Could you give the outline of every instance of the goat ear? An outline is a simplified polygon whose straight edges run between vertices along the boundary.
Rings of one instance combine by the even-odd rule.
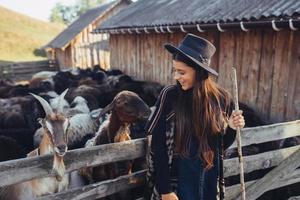
[[[42,118],[38,118],[37,120],[40,125],[43,126],[43,119]]]
[[[62,102],[63,102],[65,96],[69,89],[68,88],[62,92],[59,96],[58,105],[57,111],[60,112],[64,113],[63,112]]]

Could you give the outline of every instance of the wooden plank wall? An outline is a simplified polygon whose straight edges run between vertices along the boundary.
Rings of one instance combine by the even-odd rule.
[[[230,77],[231,67],[235,66],[237,70],[239,90],[239,99],[256,110],[262,113],[262,117],[270,122],[279,122],[300,119],[300,87],[296,86],[300,84],[300,46],[298,45],[300,41],[300,31],[283,30],[278,32],[271,30],[253,30],[246,32],[237,31],[217,32],[204,32],[206,33],[192,32],[193,33],[206,38],[216,46],[217,50],[212,62],[211,66],[216,69],[219,73],[218,83],[230,91],[231,91],[231,81]],[[160,82],[165,85],[172,83],[171,65],[172,65],[171,57],[164,49],[163,44],[170,42],[176,45],[185,35],[184,33],[164,34],[151,33],[149,34],[123,34],[110,36],[111,60],[111,64],[112,68],[118,68],[138,79]]]
[[[94,29],[90,26],[85,29],[77,36],[75,40],[71,42],[69,46],[67,46],[64,50],[56,49],[56,57],[58,60],[62,69],[72,67],[79,67],[84,69],[92,67],[95,65],[99,64],[102,68],[107,69],[110,65],[109,60],[110,62],[110,55],[108,50],[102,48],[102,43],[107,40],[108,36],[104,34],[100,34],[94,35],[90,32]]]

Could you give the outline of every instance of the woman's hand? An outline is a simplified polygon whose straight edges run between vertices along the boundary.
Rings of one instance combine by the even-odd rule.
[[[233,111],[229,119],[228,123],[229,127],[235,130],[238,126],[241,130],[245,125],[245,123],[243,115],[242,116],[243,111],[241,110],[237,110]]]
[[[177,196],[174,192],[169,193],[160,195],[162,196],[162,200],[179,200]]]

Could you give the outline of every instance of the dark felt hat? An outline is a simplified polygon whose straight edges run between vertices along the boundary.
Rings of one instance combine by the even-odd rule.
[[[212,74],[218,76],[218,73],[213,69],[210,66],[211,57],[212,57],[216,50],[215,46],[211,43],[205,39],[195,35],[191,34],[187,34],[177,47],[172,45],[168,43],[164,45],[167,50],[174,55],[178,53],[182,54],[193,62]]]

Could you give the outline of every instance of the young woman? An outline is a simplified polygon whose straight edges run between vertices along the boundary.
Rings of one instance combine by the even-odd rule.
[[[223,150],[230,146],[233,142],[235,138],[235,131],[236,127],[243,128],[245,123],[241,111],[232,112],[232,103],[227,91],[226,91],[215,83],[212,76],[216,76],[219,74],[209,66],[211,58],[215,51],[215,47],[211,43],[204,39],[189,33],[177,47],[167,43],[165,47],[173,56],[173,66],[174,78],[178,84],[168,86],[163,89],[156,104],[156,110],[147,125],[146,128],[149,134],[152,134],[152,142],[148,161],[149,167],[147,176],[150,189],[150,193],[149,197],[154,200],[158,199],[167,200],[215,200],[217,196],[218,180],[222,183],[223,178],[222,169],[222,158]]]

